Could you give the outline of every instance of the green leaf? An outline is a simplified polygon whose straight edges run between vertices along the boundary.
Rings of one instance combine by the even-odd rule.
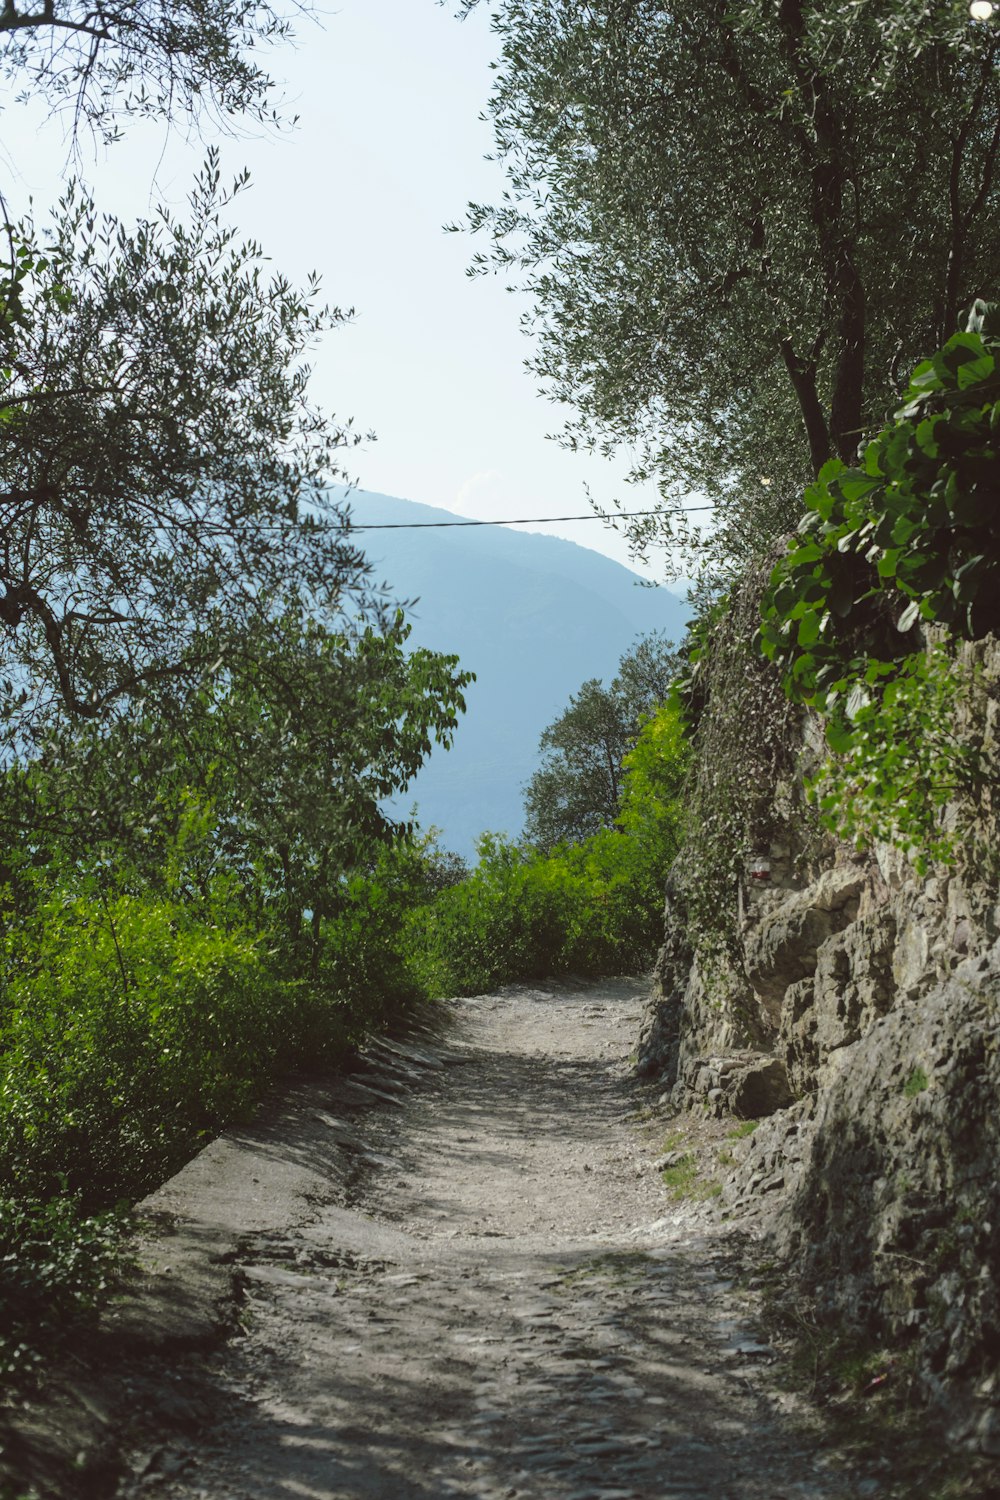
[[[874,440],[867,445],[865,452],[864,468],[866,473],[880,479],[884,476],[880,461],[881,447],[879,440]]]
[[[830,720],[825,727],[825,737],[830,747],[836,754],[845,755],[851,750],[855,740],[855,734],[848,724],[838,717]]]
[[[839,618],[844,619],[850,614],[856,603],[855,591],[848,572],[844,570],[837,573],[828,592],[828,602],[830,610]]]
[[[994,358],[989,353],[984,353],[977,359],[973,359],[966,362],[960,367],[957,373],[957,382],[959,390],[965,390],[988,379],[994,373],[996,366]]]
[[[920,522],[904,515],[895,520],[891,530],[891,539],[893,543],[900,547],[904,545],[921,532],[922,528]]]
[[[825,462],[821,468],[817,477],[817,486],[828,487],[831,481],[847,470],[847,466],[838,458],[833,458]]]
[[[786,566],[794,568],[800,567],[816,561],[823,557],[824,549],[815,541],[801,545],[795,546],[789,553],[785,560]]]
[[[918,423],[915,436],[917,444],[924,453],[931,457],[938,457],[939,447],[935,435],[935,428],[941,418],[939,413]]]
[[[909,386],[904,395],[903,402],[896,413],[897,421],[917,413],[922,403],[928,396],[936,394],[946,388],[947,383],[943,369],[937,361],[932,360],[920,362],[912,373]]]
[[[799,622],[797,637],[799,646],[806,648],[816,643],[820,634],[820,616],[815,610],[811,610],[804,615]]]
[[[848,503],[854,502],[866,498],[880,487],[880,481],[863,471],[856,469],[843,471],[837,481],[837,488]]]
[[[969,575],[981,570],[982,566],[986,561],[985,555],[980,553],[965,560],[955,571],[955,580],[963,580]]]
[[[986,354],[982,338],[977,333],[961,332],[954,335],[948,340],[934,360],[935,364],[940,363],[948,374],[957,379],[959,372],[964,366],[978,362]]]

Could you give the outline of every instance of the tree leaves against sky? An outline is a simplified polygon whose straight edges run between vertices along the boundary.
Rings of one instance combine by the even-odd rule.
[[[467,225],[491,242],[473,267],[498,267],[534,297],[532,366],[551,398],[572,408],[561,438],[572,447],[634,450],[638,477],[656,476],[670,502],[701,491],[718,503],[711,539],[717,559],[731,569],[795,521],[802,485],[831,453],[850,458],[864,432],[881,424],[911,366],[952,331],[961,306],[997,282],[1000,265],[998,33],[950,0],[779,0],[678,0],[668,7],[653,0],[494,0],[493,25],[501,52],[489,111],[509,185],[501,203],[471,206]],[[676,534],[676,521],[665,516],[628,527],[636,547]]]

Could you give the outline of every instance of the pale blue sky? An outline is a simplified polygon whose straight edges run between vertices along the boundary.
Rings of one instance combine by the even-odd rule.
[[[228,175],[248,165],[256,186],[240,200],[239,222],[293,279],[319,270],[328,301],[357,309],[354,325],[329,337],[314,357],[314,394],[325,406],[379,439],[352,454],[351,469],[362,487],[481,517],[583,514],[585,481],[601,499],[619,494],[636,510],[655,502],[655,494],[627,491],[614,467],[561,450],[544,435],[560,424],[558,409],[542,398],[522,364],[529,347],[517,324],[522,305],[494,278],[469,280],[464,273],[474,245],[467,236],[445,235],[441,225],[461,218],[466,201],[498,197],[503,174],[484,158],[491,145],[489,128],[478,119],[488,95],[494,46],[484,10],[462,23],[434,0],[346,0],[319,25],[302,21],[297,49],[275,49],[268,61],[301,123],[288,135],[223,140],[223,166]],[[100,205],[131,218],[159,198],[180,205],[204,148],[143,125],[109,151],[83,147],[83,173],[95,185]],[[54,198],[67,151],[61,127],[27,108],[9,104],[1,117],[6,178],[15,208],[33,194],[38,211]],[[629,561],[622,539],[596,521],[540,528]]]

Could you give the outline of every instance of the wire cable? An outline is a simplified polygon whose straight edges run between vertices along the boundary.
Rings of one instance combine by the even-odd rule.
[[[684,515],[713,510],[715,506],[709,505],[669,511],[662,509],[626,513],[602,514],[589,513],[585,515],[502,519],[438,521],[432,522],[380,523],[357,522],[352,518],[349,523],[351,531],[364,531],[390,529],[436,529],[454,527],[506,526],[639,518],[662,515]]]

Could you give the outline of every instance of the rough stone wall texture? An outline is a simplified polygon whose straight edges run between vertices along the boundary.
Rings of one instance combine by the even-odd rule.
[[[683,912],[675,895],[667,899],[667,937],[639,1054],[648,1072],[659,1075],[673,1102],[766,1117],[734,1153],[740,1158],[723,1187],[728,1213],[759,1216],[825,1315],[914,1350],[928,1395],[949,1404],[957,1434],[1000,1456],[1000,892],[985,863],[922,878],[899,852],[882,846],[865,855],[830,846],[822,869],[799,883],[789,875],[787,827],[772,859],[782,873],[780,888],[744,889],[739,922],[742,956],[722,978],[702,976],[683,944]],[[981,851],[1000,841],[986,794],[977,831]],[[1000,671],[1000,642],[970,648],[992,671]],[[768,1088],[743,1087],[751,1074],[767,1074]]]

